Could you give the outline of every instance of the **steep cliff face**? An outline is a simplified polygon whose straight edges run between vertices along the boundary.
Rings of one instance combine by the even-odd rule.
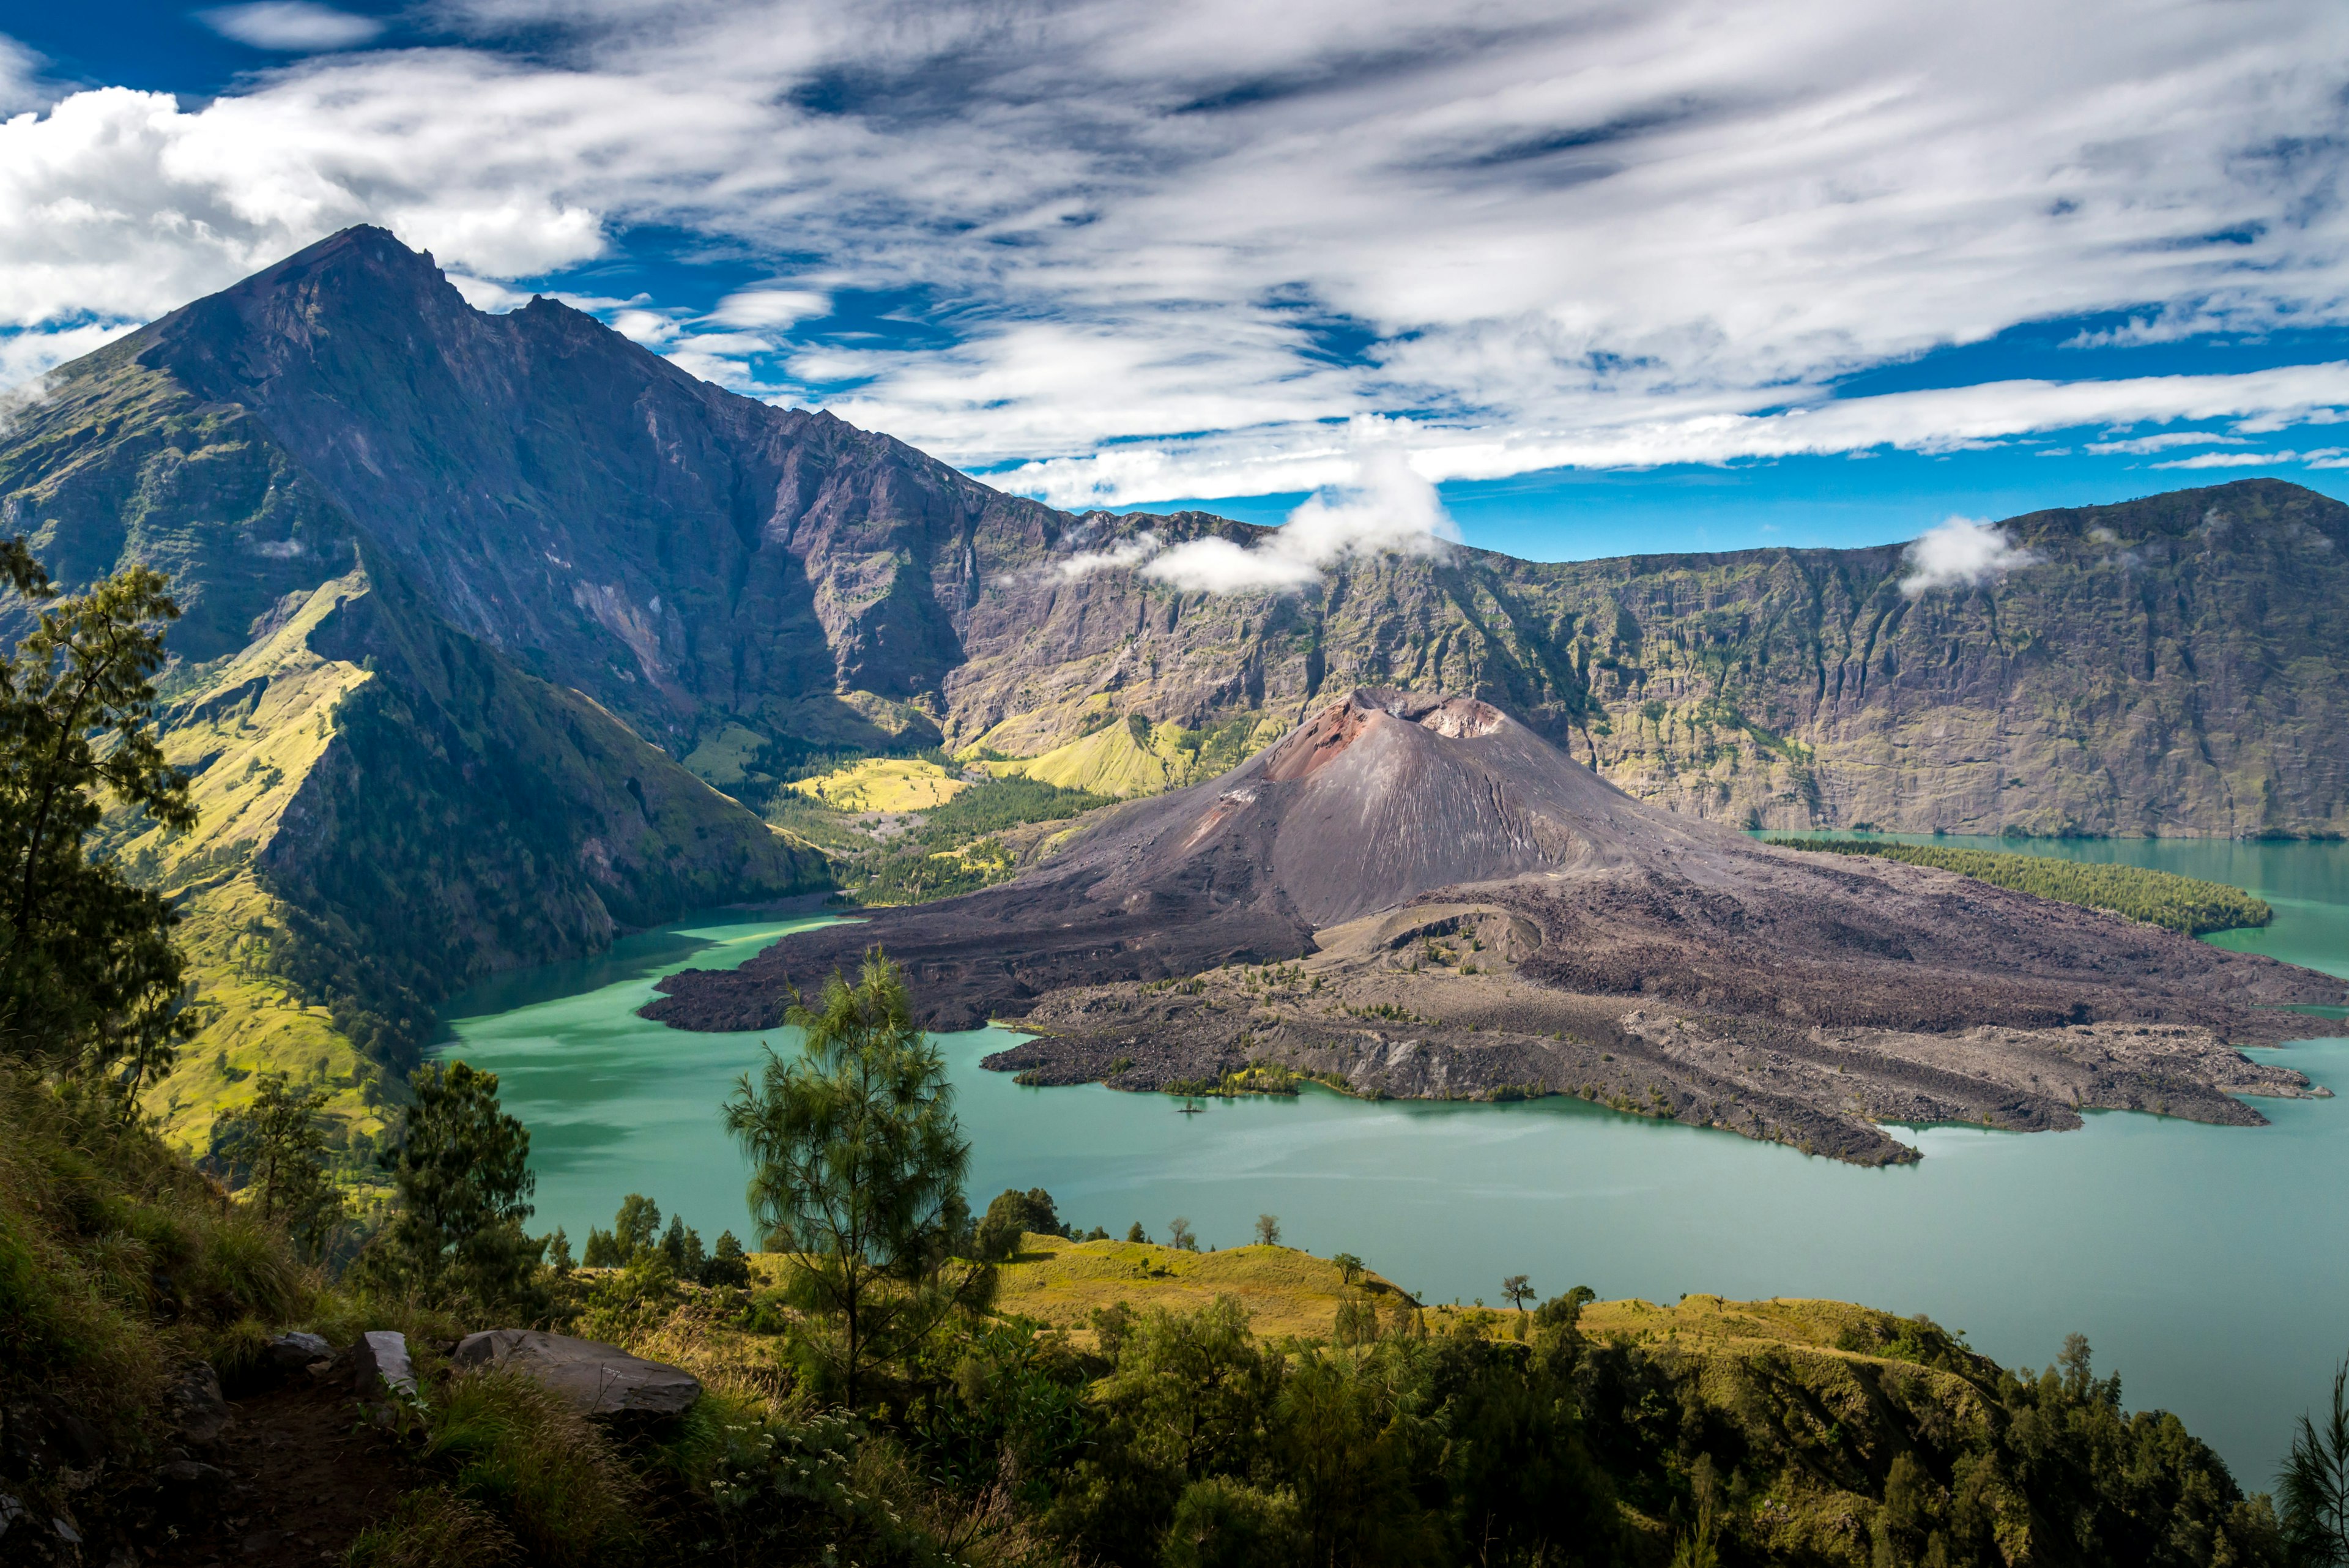
[[[127,351],[207,399],[245,409],[380,542],[451,624],[506,651],[534,673],[585,691],[678,753],[730,715],[774,736],[876,744],[910,724],[928,732],[944,677],[963,659],[957,628],[988,573],[1006,570],[1045,548],[1061,519],[1042,506],[997,493],[895,441],[819,414],[777,410],[698,381],[568,306],[543,298],[502,317],[472,311],[430,263],[378,229],[338,234],[135,336]]]
[[[1597,620],[1611,603],[1621,632],[1591,668],[1592,695],[1607,708],[1611,733],[1598,738],[1600,765],[1632,793],[1737,822],[1875,824],[1913,831],[2157,834],[2338,834],[2349,828],[2349,669],[2341,653],[2349,627],[2349,507],[2286,483],[2251,481],[2110,505],[2033,514],[2010,522],[2009,535],[2040,558],[1991,588],[1903,596],[1899,551],[1809,552],[1596,565],[1573,573],[1574,592]]]
[[[1127,572],[1073,578],[1042,568],[996,585],[966,619],[968,661],[947,682],[953,738],[1021,753],[1072,736],[1102,702],[1202,728],[1247,713],[1294,720],[1326,688],[1389,683],[1479,694],[1508,707],[1635,796],[1736,826],[1851,826],[1961,832],[2329,835],[2349,831],[2349,506],[2280,481],[2249,481],[2110,505],[2028,514],[2006,526],[2036,560],[1992,585],[1906,595],[1903,549],[1775,551],[1541,565],[1463,549],[1438,562],[1389,556],[1340,564],[1318,585],[1290,597],[1181,595]],[[1090,519],[1101,545],[1154,527],[1163,537],[1249,529],[1182,517]]]

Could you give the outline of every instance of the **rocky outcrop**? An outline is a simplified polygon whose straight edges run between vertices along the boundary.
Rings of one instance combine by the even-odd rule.
[[[396,1331],[369,1331],[361,1334],[351,1349],[352,1386],[363,1397],[379,1397],[388,1395],[411,1400],[419,1397],[418,1378],[404,1334]]]
[[[328,1342],[316,1334],[295,1331],[274,1335],[265,1347],[266,1361],[271,1368],[281,1373],[299,1372],[330,1362],[334,1353]]]
[[[207,1363],[197,1362],[182,1369],[172,1382],[164,1405],[173,1432],[184,1441],[200,1445],[215,1441],[233,1418],[215,1370]]]
[[[698,1380],[678,1368],[640,1358],[608,1345],[542,1331],[506,1329],[478,1332],[461,1340],[452,1356],[452,1365],[460,1369],[498,1369],[514,1372],[554,1391],[583,1415],[627,1422],[658,1422],[680,1417],[701,1394]]]

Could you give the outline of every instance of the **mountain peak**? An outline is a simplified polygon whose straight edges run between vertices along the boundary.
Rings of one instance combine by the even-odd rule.
[[[443,291],[458,298],[430,253],[409,248],[388,230],[368,223],[346,228],[301,250],[222,292],[226,297],[259,297],[293,289],[325,287],[351,292],[393,289],[400,293]]]

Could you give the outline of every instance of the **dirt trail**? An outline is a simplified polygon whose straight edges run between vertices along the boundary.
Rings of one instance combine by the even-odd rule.
[[[162,1521],[142,1544],[142,1559],[160,1568],[311,1568],[340,1559],[359,1531],[387,1515],[398,1495],[421,1483],[394,1440],[367,1422],[346,1381],[297,1376],[275,1387],[231,1402],[233,1420],[199,1459],[224,1474],[188,1489],[189,1505],[176,1521]]]

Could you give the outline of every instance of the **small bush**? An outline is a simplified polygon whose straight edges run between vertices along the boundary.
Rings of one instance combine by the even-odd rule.
[[[497,1516],[530,1557],[543,1568],[571,1568],[625,1560],[636,1542],[637,1484],[602,1433],[554,1392],[517,1374],[488,1369],[452,1376],[429,1417],[424,1455],[454,1466],[453,1490]]]
[[[503,1526],[482,1507],[440,1487],[401,1496],[389,1518],[363,1531],[350,1545],[345,1561],[347,1568],[502,1568],[520,1560],[519,1546]]]
[[[264,1385],[267,1370],[267,1348],[273,1334],[268,1325],[252,1316],[240,1318],[207,1337],[202,1356],[214,1369],[224,1393],[231,1397],[238,1397]]]
[[[242,1316],[256,1317],[269,1323],[283,1323],[303,1313],[315,1289],[315,1279],[294,1257],[284,1235],[240,1208],[198,1216],[192,1244],[191,1297],[201,1294],[215,1316],[231,1320]]]

